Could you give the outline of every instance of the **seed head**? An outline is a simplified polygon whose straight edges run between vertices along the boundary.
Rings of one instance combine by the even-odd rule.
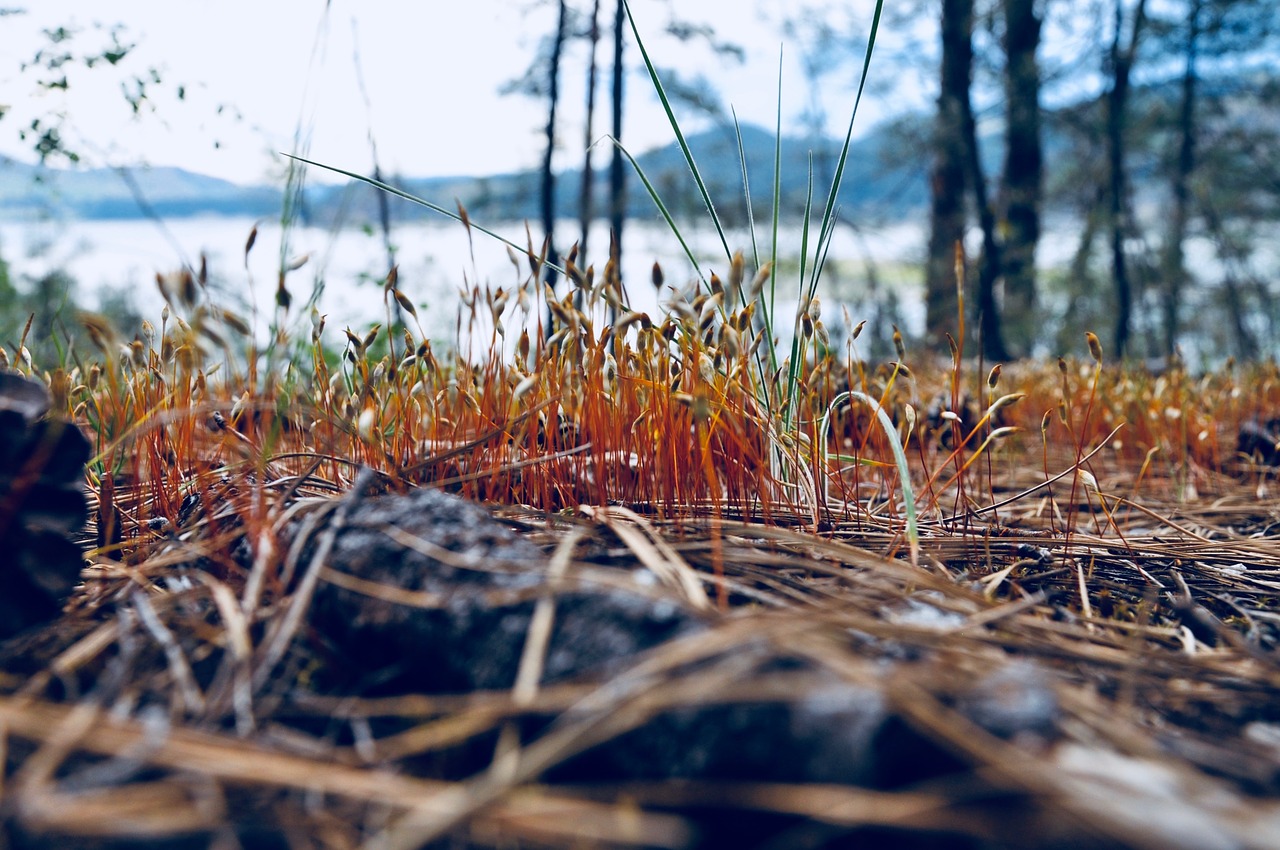
[[[819,340],[824,347],[830,348],[830,338],[829,333],[825,325],[819,318],[814,321],[814,330]]]
[[[741,250],[735,252],[731,260],[727,287],[734,296],[740,295],[744,275],[745,263]]]
[[[1096,363],[1101,364],[1103,357],[1103,352],[1101,344],[1097,336],[1092,332],[1086,332],[1086,340],[1092,357]]]

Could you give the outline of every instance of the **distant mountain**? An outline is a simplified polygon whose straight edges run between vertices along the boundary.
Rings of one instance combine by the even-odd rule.
[[[210,214],[261,216],[277,214],[281,207],[281,189],[268,186],[247,187],[176,168],[156,168],[61,170],[47,169],[0,158],[0,216],[11,218],[47,211],[90,219],[128,219],[153,214],[170,217]],[[901,216],[926,201],[923,167],[891,167],[895,141],[892,132],[876,130],[852,144],[839,201],[846,213],[874,210],[880,215]],[[515,173],[468,177],[390,179],[401,189],[451,209],[460,201],[475,220],[489,222],[538,219],[539,183],[536,170]],[[729,224],[743,220],[744,200],[739,142],[732,128],[719,128],[693,134],[687,140],[721,217]],[[786,137],[782,140],[781,178],[783,215],[801,216],[812,161],[814,206],[820,209],[828,191],[840,145],[836,140]],[[636,161],[676,216],[703,216],[703,205],[679,147],[674,143],[638,155]],[[377,192],[366,184],[343,185],[313,185],[307,189],[301,212],[311,222],[364,224],[377,221]],[[771,205],[775,146],[772,131],[745,124],[740,134],[757,216],[767,216]],[[580,169],[557,174],[557,213],[565,218],[577,216],[582,176]],[[628,212],[631,217],[656,217],[656,208],[636,176],[628,167]],[[592,191],[597,216],[607,209],[607,151],[598,151]],[[415,219],[437,215],[419,206],[394,198],[393,219]]]
[[[278,189],[263,186],[245,187],[223,180],[171,167],[140,167],[123,170],[104,168],[69,170],[45,168],[0,158],[0,215],[8,218],[51,212],[91,219],[129,219],[147,215],[144,204],[161,217],[180,217],[199,214],[258,215],[279,211],[281,194]]]
[[[879,129],[852,143],[838,201],[845,214],[874,211],[880,216],[899,217],[921,208],[927,199],[923,157],[909,166],[901,155],[895,167],[893,154],[898,153],[897,133]],[[534,170],[519,173],[467,178],[391,179],[396,187],[450,209],[459,201],[476,221],[536,220],[539,216],[539,176]],[[731,126],[696,133],[686,139],[720,217],[729,225],[744,220],[743,176],[738,138]],[[840,140],[783,137],[781,163],[782,215],[797,218],[802,215],[812,153],[814,207],[819,210],[825,201],[839,153]],[[705,214],[703,203],[679,146],[675,142],[636,156],[637,162],[666,205],[676,216],[697,217]],[[756,218],[770,214],[775,147],[772,131],[746,124],[740,130]],[[309,214],[326,220],[338,211],[362,221],[377,221],[377,192],[365,185],[313,188],[308,194]],[[576,169],[557,173],[557,216],[577,217],[583,172]],[[628,217],[649,219],[659,215],[652,200],[628,164],[627,171]],[[592,197],[597,218],[607,211],[607,149],[596,153]],[[400,219],[436,215],[420,207],[398,199],[393,200],[393,216]]]
[[[732,127],[713,129],[687,139],[699,170],[717,207],[744,207],[742,161],[745,156],[753,206],[758,216],[769,211],[773,191],[776,144],[773,131],[748,124],[741,127],[741,154],[738,135]],[[911,165],[895,161],[894,133],[887,127],[880,127],[852,142],[847,155],[838,203],[847,212],[875,210],[882,214],[901,214],[928,201],[924,174],[927,157],[918,157]],[[813,209],[820,210],[825,203],[840,155],[842,139],[783,136],[780,148],[781,204],[783,215],[801,216],[811,181]],[[675,144],[638,156],[638,161],[654,184],[668,183],[666,194],[687,199],[695,188],[683,155]]]

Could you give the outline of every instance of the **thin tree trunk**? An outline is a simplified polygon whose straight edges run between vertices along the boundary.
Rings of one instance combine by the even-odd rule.
[[[973,0],[963,0],[964,31],[959,47],[964,67],[965,84],[959,98],[962,137],[968,174],[967,181],[972,187],[982,235],[982,248],[978,271],[978,299],[979,319],[983,356],[989,360],[1002,361],[1011,359],[1002,338],[1001,313],[995,297],[995,285],[1001,274],[1001,252],[995,233],[995,219],[988,197],[970,92],[972,73],[972,36]]]
[[[615,143],[612,153],[609,171],[609,212],[611,236],[611,257],[620,269],[623,244],[623,230],[626,214],[626,180],[624,158]],[[615,12],[613,30],[613,61],[611,94],[612,108],[612,137],[620,143],[622,137],[625,68],[624,59],[626,16],[623,0],[618,0]]]
[[[1117,298],[1117,312],[1115,336],[1115,356],[1120,359],[1126,352],[1131,331],[1132,291],[1124,246],[1125,237],[1129,231],[1124,136],[1131,70],[1145,18],[1145,0],[1138,0],[1133,15],[1127,44],[1122,47],[1124,16],[1122,0],[1115,0],[1115,30],[1109,54],[1113,76],[1112,85],[1106,97],[1106,131],[1109,171],[1108,185],[1111,246],[1113,275]]]
[[[558,7],[557,27],[549,63],[548,89],[549,107],[546,131],[546,148],[541,171],[541,193],[540,198],[542,225],[546,241],[546,252],[548,263],[559,263],[554,244],[555,204],[555,177],[552,164],[555,145],[556,119],[558,102],[559,69],[567,28],[567,2],[560,0]],[[556,276],[549,268],[545,275],[545,280],[554,286]]]
[[[597,72],[597,50],[600,34],[598,22],[600,6],[599,0],[594,0],[590,17],[588,34],[589,48],[587,91],[584,137],[584,160],[581,178],[579,210],[580,223],[579,256],[583,258],[584,265],[589,262],[588,248],[589,234],[594,208],[594,172],[592,159],[593,151],[594,116],[596,100]]]
[[[995,285],[1001,274],[1001,250],[995,236],[995,218],[988,200],[972,108],[966,97],[964,123],[969,166],[982,235],[982,252],[979,265],[978,302],[983,355],[987,360],[1004,361],[1011,359],[1003,340],[1000,308],[995,299]]]
[[[1180,324],[1179,309],[1181,297],[1187,281],[1184,248],[1190,214],[1190,178],[1195,165],[1195,106],[1197,83],[1197,58],[1202,6],[1201,0],[1190,0],[1187,22],[1187,36],[1185,52],[1186,64],[1182,84],[1179,120],[1179,149],[1172,181],[1173,204],[1164,253],[1162,299],[1164,350],[1166,357],[1172,356],[1176,347]]]
[[[391,217],[389,203],[389,193],[382,191],[377,191],[379,225],[387,257],[388,271],[397,265],[395,248],[391,233]],[[375,146],[373,176],[376,181],[385,182],[385,178],[378,163]],[[397,302],[397,312],[399,311]]]
[[[1010,333],[1018,349],[1028,354],[1035,340],[1036,276],[1035,256],[1040,232],[1040,207],[1042,192],[1042,153],[1040,111],[1040,79],[1037,56],[1041,33],[1041,20],[1036,16],[1035,0],[1005,0],[1006,35],[1005,40],[1006,65],[1005,88],[1008,108],[1005,158],[1002,179],[1002,190],[1006,235],[1002,252],[1004,280],[1004,329]]]
[[[964,240],[966,220],[964,205],[966,171],[963,132],[963,101],[968,97],[971,61],[972,0],[943,0],[941,19],[942,57],[940,67],[940,84],[933,142],[934,161],[931,176],[930,232],[926,268],[926,330],[930,344],[944,348],[946,334],[958,337],[959,304],[955,271],[955,244]]]
[[[1223,284],[1228,314],[1231,319],[1236,347],[1237,356],[1246,361],[1252,360],[1257,357],[1257,347],[1252,335],[1245,324],[1244,316],[1246,311],[1238,283],[1232,273],[1228,273],[1223,280]]]
[[[1066,319],[1061,326],[1055,344],[1059,350],[1065,350],[1077,344],[1082,332],[1089,329],[1077,327],[1073,320],[1081,315],[1085,293],[1091,291],[1095,284],[1090,268],[1095,245],[1101,229],[1105,224],[1103,213],[1106,195],[1106,188],[1098,184],[1095,196],[1091,201],[1084,204],[1081,213],[1083,224],[1077,245],[1068,268],[1068,276],[1067,301],[1064,312]]]
[[[1249,329],[1245,316],[1250,311],[1245,304],[1240,284],[1241,271],[1245,269],[1249,250],[1238,242],[1227,230],[1220,214],[1211,203],[1201,203],[1198,207],[1209,235],[1214,239],[1217,253],[1225,272],[1222,284],[1225,296],[1225,306],[1233,328],[1237,354],[1244,360],[1254,359],[1259,354],[1259,347],[1254,335]],[[1268,317],[1268,323],[1273,313],[1265,298],[1259,304],[1264,310],[1254,310],[1255,315],[1259,312]],[[1258,287],[1258,293],[1265,292],[1266,287]],[[1274,352],[1267,353],[1274,357]]]

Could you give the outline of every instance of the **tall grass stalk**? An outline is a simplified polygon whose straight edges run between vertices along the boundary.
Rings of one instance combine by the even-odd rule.
[[[306,158],[300,155],[282,154],[292,160],[332,172],[366,184],[400,198],[433,211],[465,226],[469,229],[478,231],[533,260],[537,259],[526,245],[521,245],[492,230],[487,228],[460,214],[372,177]],[[564,267],[543,259],[540,265],[561,275],[568,276]]]
[[[785,383],[771,400],[768,388],[778,369],[775,330],[777,273],[771,276],[768,298],[761,295],[759,305],[766,331],[764,339],[770,368],[768,373],[758,375],[757,393],[774,418],[774,426],[799,449],[802,425],[799,421],[803,371],[807,354],[807,340],[813,335],[817,289],[837,219],[837,201],[848,158],[857,111],[866,84],[884,2],[877,0],[864,57],[858,88],[841,150],[821,215],[810,258],[813,209],[813,172],[810,164],[801,235],[797,299],[798,306],[791,339],[790,356],[786,362]],[[665,88],[645,46],[629,4],[625,4],[626,15],[652,83],[728,259],[732,263],[732,255],[723,226],[666,93]],[[777,115],[775,130],[774,175],[772,214],[771,269],[777,269],[781,184],[781,59],[780,53]],[[682,245],[687,244],[658,195],[636,161],[628,156],[646,189]],[[752,227],[753,252],[759,268],[759,256],[754,240],[754,221],[740,128],[735,124],[744,177],[748,219]],[[786,463],[776,450],[772,456],[778,462],[777,476],[781,481],[794,480],[795,471],[806,465],[799,456]],[[904,497],[909,493],[910,479],[903,474]],[[818,506],[816,500],[811,506],[816,515]],[[901,456],[901,444],[894,446]],[[904,458],[901,471],[906,472]]]
[[[746,159],[740,127],[737,136],[756,272],[742,311],[731,311],[738,293],[727,294],[715,274],[706,274],[669,209],[637,160],[616,138],[611,140],[628,160],[651,200],[680,244],[697,277],[700,291],[690,304],[678,291],[671,309],[681,320],[662,325],[673,329],[665,344],[681,346],[690,362],[664,379],[675,399],[692,399],[696,406],[733,404],[758,432],[753,437],[767,446],[768,481],[781,487],[770,498],[786,503],[788,493],[797,493],[816,522],[826,484],[809,473],[816,465],[820,476],[828,475],[826,450],[810,434],[814,421],[805,421],[805,372],[811,347],[824,353],[830,343],[821,320],[817,291],[838,217],[837,200],[846,168],[857,110],[864,92],[884,2],[877,0],[863,61],[861,76],[839,158],[822,207],[815,207],[812,163],[804,208],[796,296],[797,309],[791,331],[789,357],[779,363],[777,316],[779,229],[781,215],[782,55],[780,51],[769,260],[762,264],[756,237]],[[624,10],[649,75],[731,269],[736,265],[724,226],[630,8],[624,2]],[[367,184],[459,222],[533,258],[532,251],[445,208],[376,179],[295,155],[291,158]],[[885,430],[897,464],[914,553],[916,540],[914,499],[901,443],[894,428]],[[605,339],[593,343],[582,331],[589,329],[566,307],[561,310],[561,341],[572,346],[601,347]],[[735,363],[754,364],[743,387],[752,400],[735,400],[731,386],[739,372]],[[609,306],[631,316],[630,307],[617,295]],[[714,382],[724,386],[716,400],[702,395]],[[875,407],[877,416],[889,421],[884,398]],[[747,445],[738,434],[735,452]],[[569,278],[563,267],[545,264]]]

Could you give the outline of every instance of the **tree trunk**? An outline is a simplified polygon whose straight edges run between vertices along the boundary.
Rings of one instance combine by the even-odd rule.
[[[623,230],[626,214],[626,180],[625,165],[621,150],[614,144],[609,171],[609,210],[611,237],[611,256],[620,270],[623,242]],[[626,18],[623,0],[618,0],[615,11],[613,31],[613,60],[611,96],[612,104],[612,137],[620,143],[622,137],[625,68],[624,57]]]
[[[1011,359],[1002,338],[1001,313],[995,297],[995,286],[1001,275],[1001,250],[995,234],[996,225],[994,215],[988,198],[969,86],[972,75],[972,34],[973,0],[963,0],[965,24],[962,48],[966,82],[960,97],[961,123],[962,136],[968,173],[967,181],[972,187],[982,235],[982,248],[978,269],[978,296],[979,324],[983,356],[988,360],[1003,361]]]
[[[1122,48],[1124,16],[1122,0],[1115,0],[1115,30],[1109,53],[1112,76],[1112,84],[1106,96],[1106,133],[1109,169],[1108,188],[1113,276],[1117,298],[1117,312],[1115,336],[1115,355],[1118,360],[1125,355],[1131,330],[1132,288],[1128,272],[1124,242],[1129,229],[1125,164],[1125,137],[1126,114],[1131,70],[1145,18],[1145,0],[1138,0],[1133,14],[1127,43]]]
[[[1077,344],[1083,332],[1091,328],[1077,326],[1077,320],[1088,310],[1084,305],[1085,295],[1095,288],[1096,282],[1090,268],[1095,245],[1100,231],[1106,224],[1103,212],[1106,200],[1106,188],[1100,184],[1096,188],[1095,196],[1084,203],[1081,210],[1082,228],[1077,245],[1068,267],[1067,302],[1063,311],[1064,320],[1060,325],[1054,347],[1058,350],[1068,350]]]
[[[392,239],[391,228],[391,216],[389,202],[390,194],[380,190],[375,193],[377,198],[379,227],[387,257],[387,265],[388,271],[397,265],[395,244]],[[378,163],[375,145],[374,150],[374,163],[373,176],[376,181],[386,182],[383,174]],[[399,316],[399,307],[397,302],[396,311]]]
[[[1007,107],[1006,154],[1003,167],[1002,190],[1006,235],[1002,253],[1004,280],[1004,324],[1019,350],[1029,354],[1035,341],[1036,274],[1035,259],[1040,230],[1040,207],[1042,192],[1042,153],[1039,98],[1040,82],[1037,54],[1041,33],[1041,20],[1036,16],[1035,0],[1005,0],[1006,33],[1005,38],[1006,67],[1005,86]]]
[[[1225,296],[1226,308],[1231,320],[1236,349],[1236,355],[1246,362],[1257,358],[1257,346],[1245,322],[1246,309],[1239,286],[1232,272],[1228,272],[1222,283]]]
[[[963,141],[963,102],[967,101],[971,75],[972,0],[943,0],[941,20],[942,55],[940,69],[940,84],[933,142],[934,161],[931,176],[930,232],[926,268],[926,333],[931,346],[945,347],[945,336],[950,333],[959,344],[959,303],[955,270],[955,244],[964,240],[966,220],[964,205],[966,169],[966,153]]]
[[[1220,214],[1211,202],[1201,202],[1198,210],[1204,221],[1208,233],[1216,243],[1216,251],[1225,272],[1222,284],[1224,292],[1225,307],[1233,329],[1237,355],[1246,361],[1255,358],[1259,353],[1259,346],[1254,334],[1249,328],[1246,315],[1252,313],[1255,318],[1260,313],[1268,318],[1268,325],[1273,312],[1266,296],[1260,297],[1258,306],[1251,310],[1245,303],[1240,281],[1242,273],[1246,275],[1247,258],[1250,251],[1230,234]],[[1256,287],[1256,294],[1261,295],[1266,292],[1266,286]],[[1269,328],[1273,332],[1266,335],[1274,339],[1274,328]]]
[[[980,148],[976,136],[976,125],[970,104],[966,98],[964,123],[970,175],[974,187],[975,203],[978,209],[982,240],[982,252],[979,264],[978,297],[979,319],[983,356],[990,361],[1005,361],[1012,358],[1003,341],[1000,308],[995,299],[995,286],[1001,275],[1001,250],[995,236],[996,223],[987,195],[984,176],[981,166]]]
[[[588,34],[589,48],[586,110],[584,128],[584,159],[581,179],[579,209],[580,226],[579,253],[584,265],[590,262],[588,251],[589,231],[594,213],[594,173],[592,155],[597,78],[597,49],[600,33],[598,24],[600,0],[594,0],[590,17]]]
[[[565,0],[560,0],[558,7],[557,27],[549,63],[548,89],[549,107],[546,131],[546,149],[541,170],[541,189],[540,200],[542,224],[546,242],[546,254],[548,262],[554,264],[559,261],[554,245],[555,203],[555,177],[552,164],[555,145],[556,119],[558,102],[559,69],[567,28],[567,5]],[[548,268],[544,279],[554,286],[555,274]]]
[[[1202,0],[1190,0],[1186,25],[1185,69],[1182,81],[1178,128],[1179,146],[1171,189],[1173,203],[1165,247],[1162,274],[1162,317],[1165,356],[1172,356],[1176,347],[1180,324],[1179,305],[1187,280],[1184,247],[1190,214],[1190,177],[1195,165],[1195,119],[1197,79],[1197,60]]]

